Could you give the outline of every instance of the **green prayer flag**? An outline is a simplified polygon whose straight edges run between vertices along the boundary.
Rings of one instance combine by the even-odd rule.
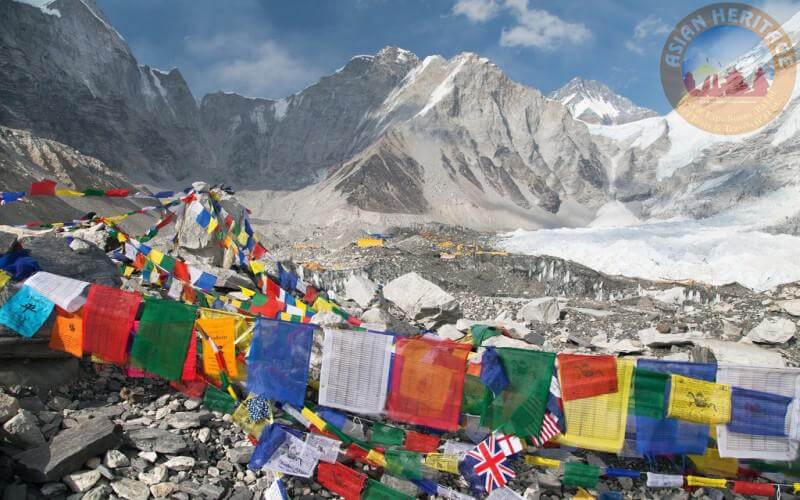
[[[497,353],[503,368],[509,380],[509,385],[501,394],[495,397],[489,390],[485,391],[486,410],[481,414],[480,424],[492,430],[500,430],[505,433],[520,436],[538,436],[540,432],[552,378],[556,354],[512,348],[498,348]]]
[[[501,332],[497,329],[493,327],[485,325],[474,325],[470,328],[470,332],[472,336],[472,341],[473,347],[478,347],[486,340],[492,337],[501,335]]]
[[[159,265],[161,268],[170,273],[173,273],[176,262],[176,258],[166,255],[164,255]]]
[[[402,446],[405,439],[405,431],[400,428],[389,426],[379,423],[375,423],[372,428],[370,443],[374,445],[393,446]]]
[[[564,465],[564,471],[562,484],[567,487],[582,487],[591,489],[596,487],[602,470],[599,467],[575,462],[566,462]]]
[[[203,400],[203,405],[213,411],[217,411],[223,413],[232,414],[236,408],[236,401],[226,392],[209,385],[206,389]]]
[[[634,372],[634,387],[633,396],[631,399],[631,408],[634,415],[639,416],[657,418],[659,419],[664,418],[665,402],[665,397],[670,374],[636,368]]]
[[[362,493],[361,500],[412,500],[412,497],[401,492],[393,489],[381,483],[368,477],[366,487]]]
[[[421,454],[412,451],[402,450],[385,450],[385,457],[387,462],[386,471],[393,476],[411,480],[422,480],[422,459]]]
[[[466,373],[462,399],[462,413],[470,415],[482,415],[485,411],[486,405],[488,402],[486,399],[486,392],[488,390],[479,377]]]
[[[131,350],[131,360],[134,365],[146,371],[160,376],[168,380],[179,380],[182,374],[196,315],[196,307],[173,301],[150,298],[146,298],[145,306]]]
[[[104,196],[105,192],[104,190],[90,188],[83,191],[84,196]]]
[[[256,306],[260,306],[265,304],[267,300],[266,296],[260,293],[256,293],[252,298],[251,300],[252,304]]]

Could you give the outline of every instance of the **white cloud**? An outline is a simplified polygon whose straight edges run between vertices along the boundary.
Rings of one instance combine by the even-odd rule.
[[[473,22],[485,22],[494,17],[499,12],[499,6],[495,0],[457,0],[452,10],[454,15],[463,15]]]
[[[500,42],[501,46],[512,46],[531,47],[546,50],[553,50],[564,44],[580,44],[590,39],[592,35],[590,31],[584,24],[569,22],[547,11],[540,9],[529,9],[528,0],[506,0],[506,7],[511,10],[518,24],[509,29],[504,29],[501,35]]]
[[[639,54],[644,54],[647,49],[650,45],[649,40],[656,37],[662,37],[670,33],[671,29],[660,17],[650,15],[637,23],[634,27],[632,38],[627,40],[624,45],[628,49]]]
[[[208,39],[196,39],[192,37],[186,39],[186,48],[193,54],[211,62],[203,71],[203,77],[209,80],[204,86],[256,97],[283,97],[299,90],[317,80],[325,70],[293,53],[287,48],[272,39],[253,40],[241,35],[227,35],[218,35]]]

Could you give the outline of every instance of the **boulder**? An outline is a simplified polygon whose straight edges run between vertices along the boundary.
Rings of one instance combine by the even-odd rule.
[[[166,468],[177,471],[186,471],[192,469],[195,465],[195,459],[191,457],[187,456],[176,456],[172,457],[162,464]]]
[[[17,236],[16,234],[3,231],[0,231],[0,255],[9,252],[13,247],[17,240]]]
[[[152,485],[160,483],[166,480],[168,475],[168,471],[163,465],[159,465],[147,472],[140,472],[138,476],[139,480],[147,485]]]
[[[620,339],[618,340],[610,341],[603,347],[607,352],[617,354],[634,354],[641,353],[648,349],[639,341],[631,339]]]
[[[766,318],[758,325],[749,332],[746,337],[742,339],[742,342],[747,342],[771,344],[781,344],[786,342],[795,336],[797,327],[795,323],[789,319],[777,317]]]
[[[109,449],[116,447],[120,444],[122,432],[120,427],[107,418],[96,418],[63,431],[54,437],[50,442],[29,450],[25,451],[14,457],[17,462],[17,472],[24,480],[41,483],[58,480],[64,476],[81,468],[90,458],[101,455]]]
[[[175,454],[187,452],[192,449],[192,445],[182,436],[165,430],[149,428],[143,428],[127,432],[124,437],[127,444],[141,451],[153,451],[166,454]]]
[[[116,495],[121,498],[127,500],[147,500],[150,495],[150,490],[148,486],[142,482],[126,478],[124,478],[111,483],[111,487]]]
[[[16,415],[20,407],[18,400],[12,396],[0,392],[0,426]]]
[[[352,273],[347,279],[344,284],[343,294],[345,298],[352,300],[362,307],[367,307],[375,296],[376,284],[365,275],[361,273]]]
[[[483,347],[493,347],[502,348],[507,347],[539,351],[541,350],[538,346],[530,344],[522,340],[515,339],[500,335],[502,336],[495,336],[485,340],[481,345]]]
[[[451,340],[457,340],[464,337],[465,333],[460,331],[455,325],[447,324],[440,327],[437,331],[437,336]]]
[[[704,338],[702,332],[690,332],[670,334],[661,333],[655,328],[649,328],[638,331],[638,335],[639,339],[642,344],[649,347],[663,347],[675,345],[683,345],[692,344],[695,340]]]
[[[87,471],[77,472],[67,475],[63,478],[63,482],[75,493],[81,493],[86,492],[92,488],[100,479],[101,475],[99,471],[95,470],[89,470]]]
[[[391,281],[383,288],[383,296],[398,306],[407,316],[416,321],[422,322],[427,325],[436,326],[448,322],[452,322],[461,317],[461,311],[458,303],[454,297],[435,284],[425,279],[414,271],[401,276]]]
[[[130,461],[127,456],[118,450],[109,450],[106,454],[103,461],[104,466],[110,469],[115,469],[119,467],[126,467],[130,465]]]
[[[498,315],[491,326],[502,328],[508,331],[511,337],[517,339],[524,339],[531,333],[529,328],[527,328],[526,323],[514,321],[511,311],[504,311]]]
[[[786,363],[781,354],[775,351],[762,348],[752,344],[710,339],[699,339],[694,341],[694,345],[709,349],[713,354],[718,363],[725,364],[752,366],[779,367],[785,367]]]
[[[721,321],[722,323],[722,333],[724,337],[731,338],[737,338],[741,337],[743,329],[739,325],[729,320],[723,318]]]
[[[199,428],[212,419],[209,411],[188,411],[186,412],[177,412],[170,415],[166,418],[167,425],[172,428],[180,430],[184,430],[194,428]]]
[[[778,301],[777,303],[782,310],[788,314],[795,317],[800,317],[800,299],[791,299],[793,300]]]
[[[3,435],[8,442],[13,446],[23,449],[30,449],[45,443],[45,439],[38,426],[38,422],[36,416],[31,412],[21,408],[16,415],[3,424]]]
[[[535,321],[547,324],[554,324],[558,322],[560,318],[560,311],[557,299],[553,297],[541,297],[527,302],[520,310],[517,315],[518,319],[526,321]]]

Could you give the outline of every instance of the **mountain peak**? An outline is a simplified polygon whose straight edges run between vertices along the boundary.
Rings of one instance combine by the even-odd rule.
[[[585,79],[577,75],[561,88],[550,94],[550,98],[558,101],[569,109],[574,117],[587,123],[611,125],[627,123],[658,115],[655,111],[636,105],[626,97],[617,94],[600,81]]]

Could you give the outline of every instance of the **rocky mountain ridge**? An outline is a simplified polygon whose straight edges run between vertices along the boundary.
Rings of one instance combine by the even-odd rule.
[[[601,82],[575,77],[564,86],[550,94],[550,98],[558,101],[569,108],[572,116],[587,123],[609,125],[619,125],[651,117],[658,116],[658,113],[650,109],[638,106],[627,98],[615,93],[607,86]]]

